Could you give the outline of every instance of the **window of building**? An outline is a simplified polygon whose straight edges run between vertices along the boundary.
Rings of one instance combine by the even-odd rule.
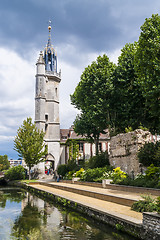
[[[45,114],[45,120],[48,121],[48,114]]]
[[[79,151],[83,151],[83,143],[79,143]]]
[[[57,98],[57,88],[55,88],[55,94]]]
[[[98,149],[101,153],[102,151],[102,143],[99,143],[98,145]]]

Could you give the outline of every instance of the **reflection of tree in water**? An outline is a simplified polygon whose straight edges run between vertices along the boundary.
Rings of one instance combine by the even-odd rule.
[[[38,210],[38,207],[34,206],[33,207],[29,201],[28,203],[24,208],[20,216],[15,220],[14,225],[12,231],[12,235],[18,238],[25,236],[26,236],[34,229],[39,229],[41,225],[42,215]]]
[[[96,226],[94,221],[89,220],[84,217],[82,217],[79,213],[73,212],[68,212],[67,210],[62,212],[62,216],[60,224],[61,231],[60,232],[60,239],[67,239],[88,240],[135,240],[136,238],[129,236],[124,233],[119,233],[115,231],[117,230],[114,231],[113,227],[111,227],[105,224],[96,221],[96,222]],[[98,222],[100,226],[97,226]]]
[[[88,223],[90,222],[85,218],[81,216],[77,213],[69,212],[63,212],[62,215],[64,217],[62,217],[60,225],[62,230],[61,233],[61,239],[66,239],[70,236],[72,240],[72,237],[76,237],[73,239],[90,239],[94,240],[102,239],[100,240],[109,239],[113,239],[109,233],[110,238],[106,238],[107,236],[107,234],[99,229]]]
[[[7,201],[20,203],[25,197],[25,192],[21,191],[20,193],[19,189],[12,189],[8,188],[8,189],[1,190],[0,193],[0,206],[1,208],[5,208],[6,207],[6,203]]]
[[[53,234],[51,237],[51,232],[47,230],[47,217],[50,215],[51,211],[48,204],[44,202],[43,208],[38,206],[37,197],[32,195],[28,192],[27,195],[23,202],[22,207],[23,205],[23,209],[20,216],[16,219],[12,228],[12,239],[30,239],[28,240],[36,239],[41,240],[46,239],[48,240],[53,239]]]

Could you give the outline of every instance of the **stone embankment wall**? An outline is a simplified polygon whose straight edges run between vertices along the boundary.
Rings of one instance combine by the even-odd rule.
[[[120,167],[120,168],[131,176],[136,175],[142,171],[142,170],[139,165],[140,165],[138,161],[137,154],[138,150],[146,143],[144,142],[150,142],[151,140],[151,133],[148,131],[144,131],[140,129],[127,133],[123,134],[118,134],[118,135],[111,138],[110,143],[110,151],[109,160],[111,165],[115,167]]]
[[[146,236],[148,236],[147,240],[148,239],[160,239],[160,214],[156,213],[143,213],[143,226],[145,230],[146,234]]]

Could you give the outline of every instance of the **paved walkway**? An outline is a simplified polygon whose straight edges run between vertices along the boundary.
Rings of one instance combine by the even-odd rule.
[[[86,186],[75,184],[61,183],[60,181],[59,183],[53,182],[49,182],[50,186],[41,185],[37,183],[38,184],[31,184],[34,188],[48,192],[60,197],[65,198],[68,200],[73,201],[86,206],[106,213],[107,214],[120,218],[135,224],[141,224],[142,222],[142,214],[134,211],[132,211],[130,207],[111,202],[98,199],[67,191],[55,188],[53,187],[56,186],[65,186],[78,189],[85,190],[93,191],[97,193],[97,192],[105,194],[111,194],[113,195],[131,199],[136,200],[142,199],[140,195],[136,193],[131,193],[127,192],[108,189],[99,188]]]
[[[50,185],[60,186],[67,187],[75,189],[79,189],[81,190],[93,192],[103,194],[115,196],[124,198],[129,199],[131,199],[137,201],[141,199],[142,199],[141,194],[130,192],[121,191],[109,189],[101,188],[94,187],[81,185],[75,184],[64,183],[58,182],[60,183],[54,182],[49,182]]]

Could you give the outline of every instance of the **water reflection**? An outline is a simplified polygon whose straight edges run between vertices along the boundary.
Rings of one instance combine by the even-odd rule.
[[[19,239],[22,240],[26,239],[31,240],[51,240],[73,240],[113,240],[117,239],[122,240],[131,240],[136,239],[129,236],[122,234],[116,233],[112,228],[105,226],[101,224],[97,225],[92,221],[85,218],[76,212],[72,212],[63,208],[59,206],[45,201],[24,191],[17,190],[15,191],[4,190],[0,190],[0,211],[5,209],[7,214],[7,209],[11,204],[14,208],[17,201],[19,210],[12,219],[12,224],[10,224],[10,229],[8,229],[8,235],[1,233],[1,231],[5,229],[2,221],[0,221],[0,239],[4,240],[9,239],[15,240]],[[6,213],[7,216],[3,215],[4,219],[8,217]],[[13,214],[13,209],[9,212]]]

